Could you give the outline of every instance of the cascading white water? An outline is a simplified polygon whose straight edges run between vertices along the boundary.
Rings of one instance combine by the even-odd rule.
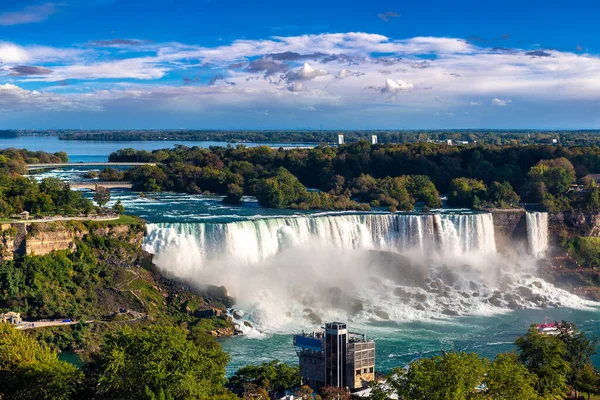
[[[548,250],[549,243],[548,220],[548,213],[544,212],[527,212],[526,217],[528,244],[530,254],[537,258],[542,258]]]
[[[496,312],[498,309],[578,304],[577,298],[534,277],[536,265],[526,254],[496,254],[493,219],[490,213],[454,214],[378,214],[374,213],[270,218],[227,223],[180,223],[148,224],[143,249],[155,254],[154,263],[165,273],[190,283],[224,285],[252,324],[263,330],[279,331],[308,324],[317,324],[315,317],[325,319],[381,319],[404,320]],[[536,229],[542,230],[543,217],[534,215]]]
[[[283,249],[302,245],[314,239],[334,248],[345,249],[381,250],[399,252],[415,249],[424,253],[435,251],[450,255],[461,255],[473,252],[496,253],[493,222],[491,214],[437,214],[433,215],[383,214],[360,214],[310,217],[306,216],[300,217],[263,219],[222,224],[196,223],[149,224],[144,246],[147,251],[159,255],[168,247],[176,246],[181,250],[180,257],[192,257],[194,262],[202,265],[208,260],[219,257],[227,257],[245,265],[256,264],[275,255]]]

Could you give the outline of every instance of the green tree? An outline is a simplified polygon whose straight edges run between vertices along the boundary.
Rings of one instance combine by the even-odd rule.
[[[37,341],[22,331],[18,331],[8,324],[0,324],[0,397],[10,399],[34,400],[39,399],[58,400],[74,398],[82,390],[83,374],[74,366],[59,360],[56,353],[52,351],[44,344]]]
[[[284,168],[279,168],[276,174],[272,177],[261,180],[255,185],[255,194],[259,203],[263,206],[273,208],[280,208],[289,207],[290,205],[299,203],[303,201],[307,198],[307,190],[297,178]]]
[[[313,391],[314,390],[307,385],[304,385],[294,391],[294,395],[296,399],[297,398],[301,400],[321,400],[321,397]]]
[[[553,159],[548,159],[542,160],[532,167],[528,173],[528,179],[532,182],[540,182],[544,184],[550,194],[555,195],[564,193],[569,189],[570,185],[574,183],[576,178],[575,170],[572,163],[564,157]]]
[[[534,386],[537,378],[535,374],[529,372],[525,366],[519,362],[515,353],[506,353],[497,355],[495,360],[489,364],[485,378],[486,394],[489,398],[495,400],[508,399],[531,400],[537,400],[538,396]]]
[[[462,207],[473,208],[479,204],[480,204],[481,200],[487,196],[487,188],[483,181],[466,178],[454,178],[450,184],[448,196],[448,204],[454,207]]]
[[[263,363],[260,365],[247,365],[237,370],[233,377],[230,377],[229,384],[238,390],[243,390],[249,384],[255,385],[264,388],[271,396],[275,391],[294,387],[300,383],[300,377],[298,367],[288,365],[277,360]]]
[[[125,210],[125,208],[119,199],[112,207],[114,211],[120,214],[123,214]]]
[[[407,372],[401,369],[393,371],[396,377],[388,380],[393,391],[402,399],[421,400],[435,399],[440,400],[459,400],[474,399],[479,396],[475,389],[483,382],[486,369],[485,361],[475,354],[459,353],[451,352],[446,355],[420,359],[413,362]]]
[[[346,389],[333,386],[324,386],[319,390],[319,394],[322,400],[351,400],[350,392]]]
[[[227,190],[227,195],[223,200],[224,203],[229,204],[239,204],[244,193],[243,188],[238,185],[233,183],[228,185]]]
[[[94,201],[101,207],[105,207],[103,206],[110,201],[110,191],[108,188],[101,186],[97,186],[96,190],[93,196]]]
[[[537,376],[535,387],[538,395],[546,399],[562,399],[568,391],[567,383],[571,370],[570,362],[565,361],[566,346],[562,340],[556,336],[539,333],[536,327],[532,325],[527,334],[518,338],[515,343],[519,351],[519,360],[526,366],[529,371]]]
[[[588,396],[588,400],[590,399],[592,393],[598,393],[600,390],[600,377],[593,366],[590,364],[586,364],[580,372],[577,377],[577,386],[581,391],[586,392]]]
[[[409,190],[416,201],[423,202],[428,208],[440,208],[442,204],[439,193],[435,186],[428,176],[420,175],[411,176],[409,187]]]
[[[588,367],[592,365],[592,356],[596,354],[597,344],[597,338],[591,338],[583,332],[577,329],[575,325],[562,321],[558,326],[560,333],[558,337],[565,345],[565,353],[564,358],[570,365],[570,373],[568,376],[568,384],[576,391],[576,397],[581,382],[585,382],[587,378],[583,377],[590,372]]]
[[[229,399],[235,397],[224,389],[225,366],[228,361],[228,357],[214,340],[198,332],[189,335],[177,327],[152,325],[139,329],[125,327],[118,331],[107,334],[98,352],[92,354],[91,361],[85,366],[85,371],[100,397],[107,398],[148,399],[150,393],[157,398],[176,399]]]
[[[489,187],[488,195],[490,200],[495,207],[502,208],[509,208],[518,206],[520,199],[509,182],[505,182],[501,183],[497,182],[493,182]]]

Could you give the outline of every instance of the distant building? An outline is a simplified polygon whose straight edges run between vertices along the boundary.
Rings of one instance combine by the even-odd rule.
[[[8,323],[14,325],[19,325],[22,323],[22,319],[20,315],[20,313],[12,312],[8,312],[0,314],[0,322],[4,323]]]
[[[371,138],[371,144],[374,145],[378,143],[378,139],[377,135],[372,135]]]
[[[374,341],[367,340],[365,335],[347,331],[346,323],[332,322],[326,324],[324,330],[296,335],[294,337],[294,344],[299,358],[300,374],[305,384],[309,385],[313,390],[317,391],[323,386],[333,386],[346,388],[352,391],[358,391],[367,388],[369,383],[375,380],[375,345]]]
[[[338,134],[338,145],[343,145],[344,143],[344,135],[340,134],[339,136]]]

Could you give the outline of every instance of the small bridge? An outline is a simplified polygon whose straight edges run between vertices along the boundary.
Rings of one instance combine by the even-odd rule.
[[[90,181],[88,182],[73,182],[69,185],[73,189],[89,189],[93,191],[96,191],[98,187],[104,187],[108,189],[132,189],[132,183],[125,181],[108,181],[104,182],[100,181]]]
[[[145,162],[80,162],[78,163],[53,163],[27,164],[28,170],[45,169],[61,168],[76,167],[128,167],[148,165],[155,166],[159,163]]]

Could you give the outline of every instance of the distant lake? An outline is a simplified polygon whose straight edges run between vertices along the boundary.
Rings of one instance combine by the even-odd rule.
[[[205,141],[171,141],[167,140],[159,141],[91,141],[69,140],[59,140],[57,136],[22,136],[14,138],[0,138],[0,149],[10,148],[25,149],[35,151],[44,151],[52,153],[64,151],[69,155],[70,162],[100,162],[107,161],[110,154],[120,149],[131,148],[150,151],[159,149],[172,148],[178,144],[191,147],[196,146],[206,148],[213,146],[227,146],[229,142]],[[296,144],[290,143],[239,143],[249,147],[254,147],[262,145],[267,145],[273,147],[311,147],[316,145],[301,143]]]

